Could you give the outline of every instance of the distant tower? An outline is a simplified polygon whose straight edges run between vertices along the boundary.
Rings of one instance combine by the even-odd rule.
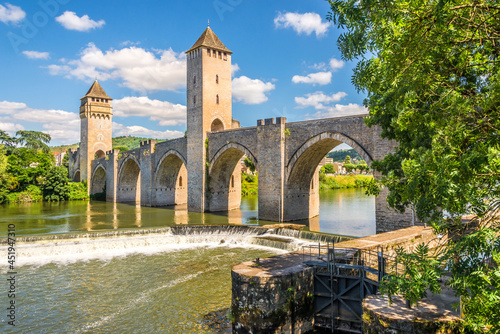
[[[206,158],[205,141],[207,137],[207,132],[214,131],[219,131],[232,128],[231,62],[231,53],[208,26],[193,46],[186,52],[187,56],[187,144],[188,176],[188,207],[190,211],[205,212],[205,181]]]
[[[87,93],[81,100],[80,112],[81,126],[81,137],[79,153],[80,155],[80,169],[81,181],[86,180],[90,190],[91,180],[91,161],[97,158],[105,157],[105,152],[112,149],[112,119],[113,113],[111,103],[112,98],[107,95],[96,79]]]

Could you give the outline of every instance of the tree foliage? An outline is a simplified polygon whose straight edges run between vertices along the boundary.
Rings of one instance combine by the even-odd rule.
[[[69,189],[68,184],[69,180],[68,175],[68,168],[61,166],[57,167],[53,166],[55,167],[50,168],[46,175],[45,179],[42,185],[43,197],[45,201],[63,201],[69,199]]]
[[[335,170],[333,164],[326,164],[322,166],[320,170],[321,173],[326,173],[331,174],[335,173]]]
[[[344,60],[358,60],[351,80],[357,89],[367,93],[365,104],[371,112],[366,124],[381,126],[383,137],[399,142],[397,150],[380,161],[374,161],[372,167],[383,174],[383,183],[389,190],[388,202],[392,207],[401,211],[410,206],[414,208],[419,219],[430,223],[436,231],[450,233],[451,241],[443,261],[447,261],[453,277],[447,282],[466,303],[466,322],[475,332],[484,329],[500,330],[500,299],[494,287],[498,285],[498,247],[487,260],[480,254],[486,254],[491,244],[483,242],[485,235],[498,237],[500,227],[495,214],[499,208],[500,176],[500,115],[499,111],[500,91],[500,7],[497,0],[416,1],[330,0],[331,10],[328,18],[345,31],[337,40]],[[462,224],[461,217],[468,214],[478,217],[470,224]],[[494,265],[485,265],[490,258]],[[468,268],[474,268],[473,275]]]

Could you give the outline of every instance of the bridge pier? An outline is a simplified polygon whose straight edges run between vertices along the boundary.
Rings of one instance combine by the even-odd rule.
[[[259,163],[258,214],[259,219],[264,220],[276,221],[280,222],[283,221],[284,201],[285,140],[285,132],[286,118],[282,117],[278,117],[275,124],[275,119],[258,120],[257,136],[258,158]]]
[[[107,152],[106,153],[109,160],[106,161],[107,165],[106,172],[106,201],[116,203],[117,201],[117,194],[118,172],[118,157],[120,152],[118,149],[114,149]]]
[[[140,144],[142,156],[140,161],[141,177],[140,181],[141,183],[141,197],[140,201],[141,205],[149,207],[153,206],[152,196],[153,182],[152,178],[154,169],[152,162],[152,156],[156,144],[156,140],[148,140]]]

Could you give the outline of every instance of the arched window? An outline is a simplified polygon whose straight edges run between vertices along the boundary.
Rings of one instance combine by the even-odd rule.
[[[183,186],[182,177],[181,175],[179,178],[179,187],[182,187]]]
[[[231,178],[231,187],[234,188],[234,175],[232,175]]]
[[[216,104],[219,104],[219,95],[216,95]]]
[[[196,84],[196,76],[194,76],[193,79],[193,84]]]
[[[216,84],[219,84],[219,78],[217,74],[216,77]]]
[[[213,132],[222,131],[224,130],[224,126],[221,120],[217,119],[216,119],[212,122],[211,127],[211,131]]]

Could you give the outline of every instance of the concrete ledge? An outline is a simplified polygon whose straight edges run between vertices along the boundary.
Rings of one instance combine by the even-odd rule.
[[[452,303],[458,303],[458,299],[453,295],[451,291],[444,289],[440,296],[434,295],[421,301],[418,306],[410,309],[406,307],[406,303],[403,298],[394,296],[392,305],[389,305],[388,299],[379,295],[374,295],[366,297],[363,302],[363,329],[366,334],[392,334],[449,333],[459,333],[462,326],[462,321],[459,317],[459,313],[452,309]]]

